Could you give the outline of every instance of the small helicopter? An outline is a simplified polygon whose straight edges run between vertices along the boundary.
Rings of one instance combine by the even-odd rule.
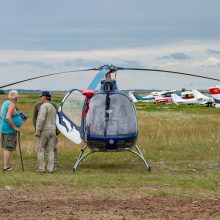
[[[138,127],[136,110],[134,104],[128,95],[118,89],[116,79],[117,71],[122,70],[128,70],[151,71],[170,73],[202,78],[211,80],[220,81],[220,79],[174,71],[155,69],[133,68],[119,67],[111,65],[105,65],[98,68],[60,72],[43,75],[0,86],[0,89],[9,86],[28,81],[44,77],[67,73],[87,71],[99,71],[94,78],[87,89],[82,91],[75,88],[66,94],[58,110],[56,118],[56,124],[59,130],[69,139],[78,145],[84,140],[85,145],[81,150],[77,159],[73,166],[73,171],[76,171],[79,164],[86,156],[96,152],[116,152],[127,151],[133,153],[142,159],[147,170],[150,171],[151,167],[145,159],[141,151],[137,146],[138,132]],[[100,90],[96,90],[97,85],[101,82]],[[112,74],[115,73],[115,78],[112,80]],[[89,151],[85,151],[88,147]]]

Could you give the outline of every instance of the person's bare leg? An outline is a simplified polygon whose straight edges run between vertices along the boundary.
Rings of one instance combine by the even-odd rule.
[[[10,167],[11,160],[12,152],[8,150],[4,150],[4,169],[8,168],[9,167]]]

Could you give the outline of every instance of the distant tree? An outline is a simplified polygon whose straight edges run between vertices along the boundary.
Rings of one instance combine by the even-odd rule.
[[[181,88],[183,89],[180,91],[184,92],[188,89],[184,88]]]
[[[0,90],[0,95],[5,94],[4,90]]]

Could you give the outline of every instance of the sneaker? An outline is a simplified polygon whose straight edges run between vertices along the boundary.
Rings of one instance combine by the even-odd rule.
[[[9,167],[5,168],[4,167],[3,172],[13,172],[13,168]]]

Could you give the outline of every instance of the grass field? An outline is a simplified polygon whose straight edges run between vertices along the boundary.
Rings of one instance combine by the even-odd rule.
[[[43,191],[65,195],[64,197],[70,193],[86,194],[96,196],[103,198],[119,199],[148,197],[153,198],[170,198],[187,199],[219,198],[220,192],[220,109],[210,108],[202,106],[183,106],[156,104],[137,104],[137,109],[139,124],[139,134],[138,145],[152,169],[150,173],[146,170],[143,163],[139,158],[132,154],[127,152],[113,153],[99,153],[91,155],[84,160],[79,166],[77,172],[72,172],[72,166],[76,159],[80,150],[80,146],[75,145],[59,134],[58,150],[59,149],[60,170],[53,174],[40,174],[35,172],[36,168],[35,145],[34,130],[32,124],[32,113],[34,104],[38,101],[37,95],[29,94],[23,94],[20,98],[18,105],[21,111],[28,116],[28,120],[23,126],[21,133],[21,143],[25,169],[24,174],[21,170],[19,153],[17,150],[13,156],[13,166],[16,171],[12,173],[0,173],[0,185],[2,196],[6,186],[19,190],[25,190],[25,192],[35,192],[35,195]],[[55,94],[54,101],[58,104],[62,101],[63,94]],[[5,99],[5,96],[0,96],[1,102]],[[113,220],[120,216],[113,214]],[[220,214],[220,206],[219,208],[217,213]],[[0,156],[2,158],[2,150]]]

